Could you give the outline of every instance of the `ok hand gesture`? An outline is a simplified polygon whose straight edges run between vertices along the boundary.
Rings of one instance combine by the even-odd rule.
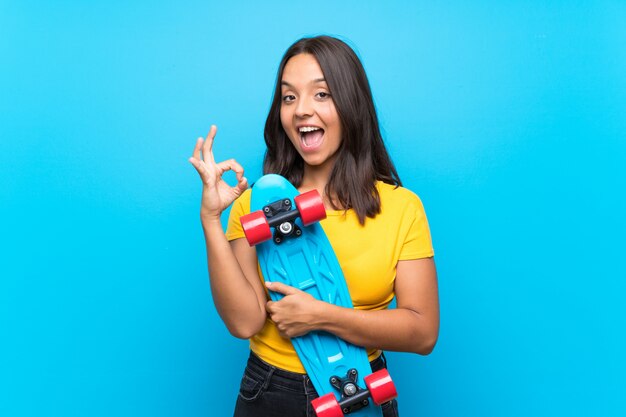
[[[216,163],[212,152],[212,148],[217,129],[216,125],[212,125],[206,139],[198,138],[192,157],[188,160],[198,172],[203,183],[203,187],[201,207],[201,216],[202,220],[219,220],[221,213],[238,197],[246,190],[248,185],[247,180],[244,176],[244,168],[233,159]],[[237,180],[237,185],[232,187],[222,179],[224,173],[231,170],[235,172]]]

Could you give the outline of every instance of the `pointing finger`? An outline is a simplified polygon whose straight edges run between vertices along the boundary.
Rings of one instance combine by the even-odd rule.
[[[236,175],[238,181],[241,181],[244,171],[243,167],[234,159],[230,159],[230,160],[223,161],[217,164],[218,168],[223,172],[230,170],[234,171]]]
[[[229,170],[231,170],[235,172],[238,183],[237,182],[237,187],[241,193],[248,188],[248,182],[246,177],[244,177],[244,170],[242,166],[234,159],[229,159],[231,160],[224,161],[217,164],[218,167],[221,171],[223,173]]]

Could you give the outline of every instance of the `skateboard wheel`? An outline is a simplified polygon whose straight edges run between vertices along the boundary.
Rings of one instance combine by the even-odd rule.
[[[344,415],[342,410],[334,395],[330,393],[315,399],[311,401],[314,410],[317,417],[343,417]]]
[[[298,210],[304,226],[307,226],[315,222],[326,218],[326,213],[322,198],[316,190],[312,190],[299,195],[294,198],[295,203]]]
[[[380,405],[397,397],[397,392],[394,384],[387,370],[386,369],[382,369],[369,375],[364,378],[365,383],[375,404]]]
[[[251,246],[261,243],[271,238],[272,234],[267,219],[262,211],[256,211],[240,217],[240,222],[244,231],[244,233],[249,244]]]

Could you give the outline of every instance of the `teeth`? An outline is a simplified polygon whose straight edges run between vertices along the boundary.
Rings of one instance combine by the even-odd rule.
[[[299,132],[303,133],[308,132],[317,131],[315,130],[320,130],[320,128],[311,126],[305,126],[307,127],[303,127],[299,128]]]

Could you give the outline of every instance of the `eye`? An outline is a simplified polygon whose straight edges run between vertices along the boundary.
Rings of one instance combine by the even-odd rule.
[[[285,95],[283,96],[282,97],[282,101],[285,103],[290,103],[294,101],[295,100],[295,96],[291,95]]]
[[[331,95],[329,93],[321,91],[323,92],[317,92],[316,96],[323,99],[331,97]]]

